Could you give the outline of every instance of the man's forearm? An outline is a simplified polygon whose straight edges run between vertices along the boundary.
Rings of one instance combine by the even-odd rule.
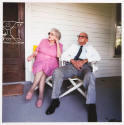
[[[84,64],[88,62],[88,59],[83,59],[85,60],[81,60],[82,64]]]

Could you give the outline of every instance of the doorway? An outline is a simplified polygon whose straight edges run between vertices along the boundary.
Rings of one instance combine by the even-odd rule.
[[[23,3],[3,3],[3,82],[12,82],[25,81],[25,4]]]

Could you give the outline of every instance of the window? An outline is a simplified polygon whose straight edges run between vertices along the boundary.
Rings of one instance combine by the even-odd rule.
[[[116,7],[116,34],[115,47],[115,52],[114,56],[117,57],[121,57],[121,47],[122,43],[121,45],[122,41],[122,29],[121,16],[121,4],[117,4]]]

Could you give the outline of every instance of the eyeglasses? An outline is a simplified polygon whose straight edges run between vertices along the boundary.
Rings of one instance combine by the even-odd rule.
[[[55,36],[53,33],[49,32],[48,35]]]
[[[79,35],[76,37],[81,38],[87,38],[88,40],[88,37],[86,36],[81,36]]]

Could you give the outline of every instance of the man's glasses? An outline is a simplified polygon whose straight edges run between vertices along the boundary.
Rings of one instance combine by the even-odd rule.
[[[83,36],[79,35],[76,37],[81,38],[87,38],[88,40],[88,37],[87,36]]]

